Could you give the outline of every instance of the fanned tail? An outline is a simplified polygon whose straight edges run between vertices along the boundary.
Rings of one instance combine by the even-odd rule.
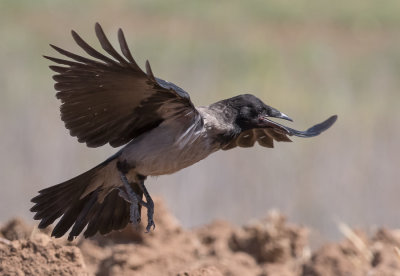
[[[67,240],[72,240],[81,233],[87,225],[84,235],[86,238],[94,235],[98,232],[105,234],[113,230],[118,230],[123,228],[129,223],[129,203],[119,196],[117,189],[112,190],[105,196],[104,200],[99,200],[99,194],[104,187],[95,187],[88,195],[86,189],[92,184],[96,176],[101,170],[105,168],[111,159],[78,176],[60,184],[41,190],[38,195],[31,200],[35,204],[30,210],[35,213],[34,220],[40,220],[38,228],[45,228],[61,217],[53,230],[51,235],[58,238],[62,236],[72,227]]]

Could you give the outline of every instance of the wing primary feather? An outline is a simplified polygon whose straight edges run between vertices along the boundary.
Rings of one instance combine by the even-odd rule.
[[[318,135],[329,128],[334,124],[337,119],[337,115],[333,115],[326,120],[321,123],[318,124],[311,127],[305,131],[300,131],[287,127],[285,127],[286,129],[289,133],[289,135],[294,135],[300,137],[305,137],[305,138],[309,137],[313,137]]]
[[[101,53],[87,44],[75,31],[71,31],[74,40],[86,53],[82,55],[73,53],[53,45],[50,46],[63,56],[59,58],[43,56],[54,63],[49,68],[57,73],[52,77],[55,81],[56,97],[61,100],[61,118],[72,136],[77,136],[79,142],[84,142],[90,147],[97,147],[108,143],[114,147],[123,145],[145,132],[157,127],[165,118],[174,117],[179,113],[186,118],[196,119],[201,116],[194,107],[187,92],[172,83],[164,81],[155,77],[148,61],[146,63],[146,70],[141,70],[135,61],[128,47],[123,31],[119,28],[118,35],[119,49],[113,47],[100,24],[96,23],[95,28],[96,36],[102,48]],[[188,129],[188,135],[195,133],[195,129]]]
[[[273,148],[274,147],[273,140],[266,132],[264,129],[255,129],[255,131],[257,138],[257,142],[258,142],[260,146],[271,148]]]
[[[66,73],[71,70],[69,67],[58,66],[54,65],[50,65],[49,67],[52,71],[62,74]]]
[[[154,75],[153,74],[150,64],[148,60],[146,60],[146,72],[148,76],[152,81],[157,82]]]
[[[49,45],[59,53],[66,56],[79,62],[93,65],[97,66],[98,65],[102,65],[102,63],[80,56],[72,53],[66,50],[60,48],[54,45],[51,44]]]
[[[142,72],[142,71],[139,66],[138,66],[131,53],[128,46],[123,32],[122,29],[119,29],[118,32],[118,38],[121,50],[124,56],[130,61],[131,65],[133,68]]]
[[[52,61],[59,64],[67,65],[72,67],[74,66],[78,67],[82,67],[89,66],[89,65],[72,61],[56,58],[44,55],[43,56],[43,57]]]
[[[253,130],[250,130],[242,132],[236,140],[237,145],[240,147],[245,147],[243,148],[251,147],[253,146],[256,140],[255,134],[254,134]]]
[[[96,35],[103,49],[121,63],[121,64],[130,66],[129,65],[129,64],[114,48],[109,41],[104,32],[100,24],[98,23],[95,24],[95,29]]]
[[[332,116],[323,122],[319,124],[315,125],[307,130],[306,132],[313,133],[320,133],[326,130],[332,126],[336,121],[337,119],[337,115],[334,115]]]
[[[88,54],[93,57],[101,60],[109,64],[118,65],[116,66],[120,65],[115,61],[107,57],[96,50],[84,41],[76,32],[72,30],[71,33],[73,38],[78,45]]]

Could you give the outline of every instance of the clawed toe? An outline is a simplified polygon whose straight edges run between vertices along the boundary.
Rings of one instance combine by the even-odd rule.
[[[141,179],[138,184],[143,193],[145,197],[146,201],[143,201],[141,197],[136,193],[134,191],[131,187],[124,173],[120,172],[120,176],[122,181],[125,186],[118,188],[119,192],[118,195],[126,201],[130,203],[130,220],[134,225],[138,225],[141,221],[141,217],[139,205],[146,207],[147,211],[148,223],[146,227],[146,233],[150,232],[150,231],[155,229],[155,224],[153,219],[154,211],[154,203],[144,184],[144,179]]]
[[[147,225],[146,228],[146,233],[149,233],[150,231],[155,229],[155,224],[153,220],[151,220],[153,219],[149,220]],[[151,229],[152,228],[154,229]]]

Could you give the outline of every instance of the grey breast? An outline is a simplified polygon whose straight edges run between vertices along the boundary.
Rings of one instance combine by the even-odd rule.
[[[126,161],[135,168],[135,172],[145,175],[155,175],[170,174],[189,166],[203,159],[215,150],[203,125],[199,125],[181,116],[180,118],[167,120],[162,123],[151,131],[147,132],[130,142],[126,147],[122,149],[120,158]]]

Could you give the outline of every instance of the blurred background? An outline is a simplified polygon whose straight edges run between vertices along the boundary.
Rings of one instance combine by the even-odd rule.
[[[101,162],[117,150],[107,146],[91,150],[69,135],[61,120],[48,62],[41,55],[57,55],[47,44],[52,43],[68,50],[83,53],[70,37],[70,30],[74,29],[95,48],[100,49],[94,33],[94,22],[100,22],[112,42],[116,43],[117,29],[122,28],[136,60],[142,67],[148,58],[156,75],[177,84],[189,92],[194,103],[204,105],[242,93],[254,93],[268,104],[293,117],[296,122],[287,125],[299,129],[305,129],[333,114],[339,114],[339,120],[329,131],[313,139],[294,138],[294,143],[275,143],[275,149],[256,147],[215,153],[205,160],[173,175],[149,179],[147,186],[152,194],[164,197],[173,212],[185,227],[193,227],[221,218],[240,224],[263,217],[271,207],[281,210],[292,221],[312,227],[314,236],[323,239],[335,239],[340,237],[336,222],[343,221],[354,227],[371,230],[378,226],[400,227],[400,100],[400,1],[338,0],[334,2],[325,0],[213,1],[148,1],[99,1],[1,0],[0,5],[0,184],[0,222],[20,215],[33,223],[30,200],[40,189],[62,182],[87,170]]]

